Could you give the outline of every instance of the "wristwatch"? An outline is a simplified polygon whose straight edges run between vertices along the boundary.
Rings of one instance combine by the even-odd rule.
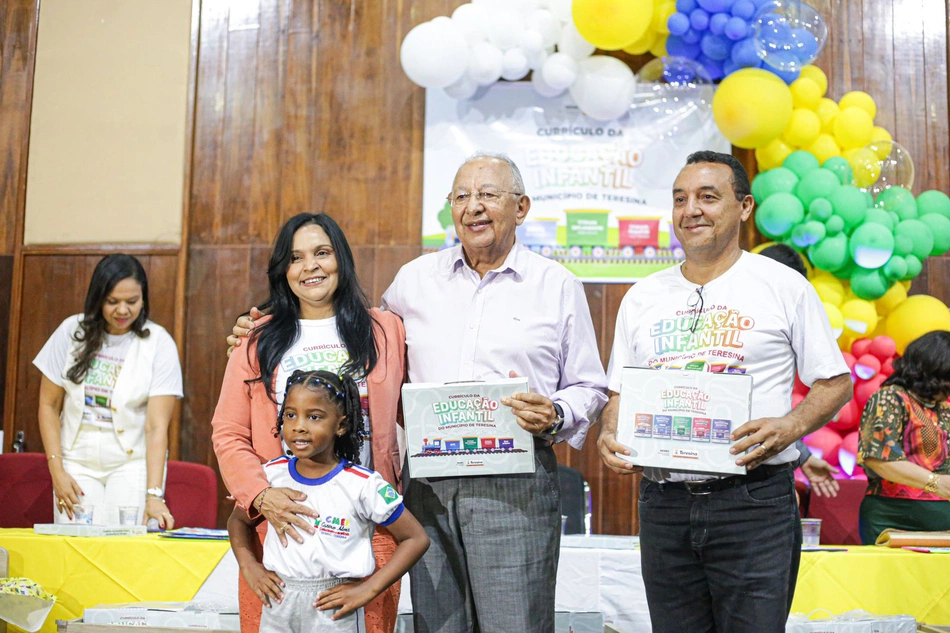
[[[154,497],[164,502],[164,489],[157,487],[153,488],[148,488],[146,491],[147,496]]]
[[[563,409],[558,403],[554,402],[553,404],[557,418],[553,424],[544,431],[544,434],[552,437],[556,436],[558,432],[560,432],[564,425],[565,419]]]

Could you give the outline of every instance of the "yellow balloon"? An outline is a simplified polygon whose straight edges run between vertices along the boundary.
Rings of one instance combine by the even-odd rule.
[[[846,335],[858,338],[867,336],[873,331],[877,324],[878,318],[874,304],[872,302],[860,299],[852,299],[844,303],[840,309],[844,318],[844,331]]]
[[[924,295],[915,295],[909,297],[895,308],[887,318],[886,330],[888,335],[895,341],[898,353],[903,354],[907,346],[922,335],[932,331],[943,330],[950,330],[950,312],[945,304],[935,297]]]
[[[785,160],[794,150],[794,148],[785,143],[782,138],[776,138],[764,146],[756,150],[756,156],[757,160],[771,166],[769,167],[759,166],[764,170],[771,169],[781,165]]]
[[[620,50],[639,40],[650,27],[654,10],[654,0],[573,0],[572,15],[575,26],[585,40],[602,50]]]
[[[876,115],[876,105],[873,98],[867,93],[860,91],[855,91],[845,94],[839,101],[839,108],[842,110],[852,107],[856,107],[865,111],[870,117],[873,120]]]
[[[802,108],[794,108],[791,118],[783,133],[782,138],[790,145],[794,147],[806,147],[815,141],[819,136],[821,129],[821,123],[817,114],[813,110]],[[819,158],[819,163],[824,162]]]
[[[802,76],[789,86],[792,95],[794,108],[803,108],[809,110],[815,110],[822,98],[823,92],[819,84],[815,80]]]
[[[658,36],[657,33],[652,30],[648,29],[641,38],[625,47],[622,50],[627,53],[634,55],[641,55],[647,53],[655,43]]]
[[[866,147],[862,147],[846,151],[845,156],[851,165],[854,177],[855,186],[862,188],[866,188],[876,183],[880,176],[882,167],[882,161],[874,151]]]
[[[827,90],[828,84],[827,76],[825,74],[821,69],[813,65],[803,66],[800,74],[800,78],[805,78],[814,81],[820,88],[820,97],[824,97]]]
[[[668,54],[666,46],[667,40],[667,34],[663,34],[658,36],[650,50],[650,54],[657,58],[666,57]]]
[[[820,164],[824,164],[827,159],[836,156],[840,156],[841,152],[833,136],[825,133],[820,133],[812,144],[804,149],[814,155],[818,160]]]
[[[902,302],[907,298],[907,291],[901,283],[894,283],[887,291],[884,295],[875,301],[876,309],[879,315],[884,316],[888,315]]]
[[[873,119],[865,110],[854,106],[846,108],[842,108],[834,120],[833,126],[835,138],[840,146],[845,149],[864,147],[870,142],[873,129]]]
[[[651,24],[650,29],[659,34],[668,35],[669,31],[667,23],[669,18],[677,11],[675,2],[670,0],[660,0],[655,4],[654,13]]]
[[[817,293],[822,301],[837,306],[842,306],[845,296],[845,291],[841,281],[826,272],[822,271],[821,273],[816,273],[811,282]]]
[[[826,312],[836,339],[840,337],[844,330],[844,317],[840,309],[835,305],[828,302],[822,302],[824,308]]]
[[[815,112],[819,115],[822,125],[822,133],[833,134],[833,122],[839,112],[839,107],[833,100],[826,98],[821,98]]]
[[[745,68],[733,73],[723,80],[713,98],[713,115],[720,132],[735,146],[746,149],[761,147],[781,135],[792,116],[792,97],[788,87],[777,75],[761,69]]]
[[[882,127],[876,126],[872,130],[871,143],[877,144],[876,153],[882,161],[886,159],[890,153],[892,148],[892,138],[889,132]]]

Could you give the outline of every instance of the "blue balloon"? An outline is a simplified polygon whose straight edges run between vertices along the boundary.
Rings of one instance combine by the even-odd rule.
[[[735,43],[732,48],[731,55],[732,60],[741,68],[754,67],[758,67],[761,61],[756,50],[755,44],[752,38],[746,38]]]
[[[724,28],[724,33],[727,38],[733,41],[741,40],[747,36],[749,32],[749,27],[746,21],[738,17],[732,17],[727,22]]]
[[[704,10],[700,8],[696,8],[690,14],[690,23],[693,29],[697,31],[704,31],[708,28],[709,22],[709,14]]]
[[[775,0],[751,0],[753,4],[756,11],[758,11],[761,7],[774,1]]]
[[[701,49],[704,55],[709,58],[716,61],[722,61],[728,58],[731,52],[732,42],[724,36],[707,33],[702,37],[701,44]]]
[[[697,74],[694,69],[690,64],[682,63],[669,63],[664,66],[663,73],[663,78],[667,83],[675,85],[681,85],[686,84],[695,80]]]
[[[695,59],[705,67],[711,79],[716,80],[723,78],[724,76],[723,66],[721,61],[712,59],[705,55],[701,54]]]
[[[688,15],[678,12],[672,14],[668,20],[667,26],[671,35],[681,36],[689,30],[690,26],[690,21]]]
[[[800,67],[797,67],[793,70],[782,70],[768,64],[768,57],[762,67],[767,70],[775,74],[783,80],[786,84],[790,84],[799,78],[801,72]],[[787,55],[794,57],[791,53],[780,53],[783,55]],[[770,56],[771,57],[778,53],[772,53]]]
[[[732,6],[731,10],[731,14],[736,17],[747,20],[751,19],[755,13],[756,8],[752,1],[753,0],[736,0]]]
[[[686,43],[693,44],[698,44],[702,36],[702,33],[692,28],[690,28],[686,33],[681,36]]]
[[[676,10],[687,15],[697,7],[696,0],[676,0]]]
[[[683,57],[695,60],[701,54],[701,50],[698,43],[688,43],[681,36],[669,35],[666,44],[668,55],[676,57]]]
[[[729,14],[722,11],[711,16],[709,23],[709,32],[715,35],[721,35],[723,32],[726,25],[730,18]]]
[[[803,65],[807,65],[817,57],[819,50],[819,44],[817,38],[806,29],[799,28],[791,29],[791,38],[793,45],[793,50]]]
[[[740,67],[730,58],[723,61],[723,73],[724,77],[728,76],[740,69]]]
[[[708,12],[713,13],[727,11],[731,8],[734,0],[697,0],[699,6]]]

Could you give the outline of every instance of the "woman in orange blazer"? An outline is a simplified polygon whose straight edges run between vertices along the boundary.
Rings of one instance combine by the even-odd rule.
[[[224,482],[239,507],[282,528],[280,539],[286,545],[289,538],[303,543],[304,533],[313,533],[314,511],[296,502],[304,497],[292,489],[269,487],[261,465],[285,452],[276,431],[278,410],[287,377],[296,369],[321,369],[352,375],[359,385],[368,434],[361,455],[362,464],[378,472],[399,490],[402,460],[397,440],[397,411],[405,369],[405,332],[401,319],[390,313],[368,308],[368,302],[358,282],[351,250],[339,225],[326,214],[300,214],[290,219],[279,231],[268,266],[270,298],[263,307],[270,315],[256,322],[245,346],[236,348],[229,359],[213,421],[212,441]],[[394,629],[400,587],[398,582],[365,607],[366,626],[371,633],[391,633]],[[258,631],[262,604],[241,577],[239,589],[242,631]],[[386,563],[395,548],[395,541],[385,528],[378,528],[372,541],[378,565]],[[262,539],[267,526],[262,522],[259,531]]]

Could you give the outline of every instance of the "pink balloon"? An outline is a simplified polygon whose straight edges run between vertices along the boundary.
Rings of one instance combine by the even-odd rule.
[[[793,390],[793,394],[807,395],[809,388],[805,384],[801,382],[796,372],[794,380]]]
[[[866,353],[858,358],[854,367],[852,368],[854,373],[859,379],[868,380],[878,374],[881,368],[881,361],[877,357],[870,353]]]
[[[894,369],[893,366],[893,358],[886,360],[882,365],[880,373],[886,377],[888,377],[893,374]]]
[[[792,397],[792,407],[793,409],[799,405],[805,398],[805,394],[797,393],[793,392]]]
[[[879,374],[868,381],[858,381],[854,388],[854,397],[862,411],[870,396],[878,390],[885,379],[883,375]]]
[[[842,352],[842,355],[848,367],[853,370],[853,368],[856,362],[856,359],[854,355],[848,352]]]
[[[891,358],[896,354],[896,344],[893,339],[884,335],[874,337],[867,351],[879,359],[882,363]]]
[[[852,432],[844,437],[838,452],[838,459],[841,470],[850,476],[854,474],[857,464],[858,432]]]
[[[827,427],[822,427],[813,433],[808,435],[803,438],[806,445],[817,455],[829,463],[834,466],[838,466],[838,454],[842,441],[842,437],[835,431]]]
[[[862,356],[867,353],[871,343],[871,340],[863,338],[854,341],[850,350],[851,354],[858,358]]]
[[[859,439],[859,431],[854,431],[844,436],[841,445],[841,450],[845,450],[855,455],[858,451]]]
[[[845,404],[845,405],[827,425],[829,427],[840,433],[845,433],[857,427],[860,423],[861,409],[853,398]]]

